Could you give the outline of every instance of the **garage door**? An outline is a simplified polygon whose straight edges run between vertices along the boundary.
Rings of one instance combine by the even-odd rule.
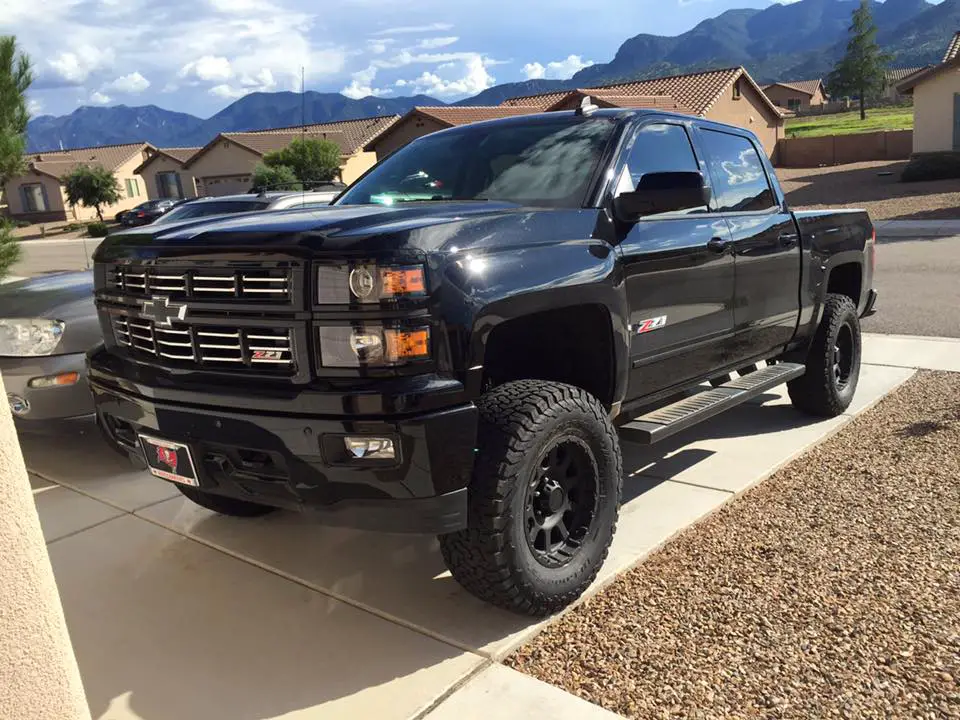
[[[237,175],[235,176],[228,176],[206,177],[199,179],[202,184],[201,194],[206,197],[246,193],[251,187],[251,175]]]

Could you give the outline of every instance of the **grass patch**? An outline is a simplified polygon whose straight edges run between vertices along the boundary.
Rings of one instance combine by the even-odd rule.
[[[912,107],[894,107],[867,110],[867,119],[860,121],[859,111],[817,116],[811,116],[786,119],[786,134],[787,138],[815,137],[852,134],[879,131],[909,130],[913,128],[914,113]]]

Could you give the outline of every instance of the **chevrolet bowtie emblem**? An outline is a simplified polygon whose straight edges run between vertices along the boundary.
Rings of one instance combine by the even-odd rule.
[[[183,304],[171,304],[169,297],[154,297],[150,299],[142,301],[142,309],[140,314],[142,318],[153,320],[156,326],[171,327],[173,320],[184,321],[187,313],[187,305]]]

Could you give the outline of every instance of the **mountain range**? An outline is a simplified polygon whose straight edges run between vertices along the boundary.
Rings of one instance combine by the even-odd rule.
[[[852,12],[859,0],[801,0],[785,5],[775,4],[763,9],[730,10],[706,20],[679,36],[637,35],[623,42],[611,61],[586,67],[567,80],[532,80],[496,85],[455,105],[496,105],[508,97],[722,67],[744,65],[759,83],[824,77],[843,54]],[[403,114],[416,105],[444,105],[441,101],[427,96],[350,99],[338,93],[305,93],[280,92],[247,94],[208,119],[148,106],[81,107],[67,116],[39,116],[28,124],[29,151],[143,141],[166,147],[203,145],[220,132],[292,126],[301,122],[316,123],[386,114]],[[896,67],[917,66],[939,62],[952,34],[960,28],[960,0],[945,0],[936,6],[923,0],[888,0],[882,3],[871,2],[880,42]]]

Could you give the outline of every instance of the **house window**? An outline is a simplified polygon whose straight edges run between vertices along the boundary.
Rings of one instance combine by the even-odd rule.
[[[137,179],[129,179],[129,178],[125,180],[127,198],[139,197],[140,193]]]
[[[792,110],[796,110],[800,108],[801,104],[801,100],[797,98],[789,98],[787,101],[787,105],[788,109]]]
[[[158,194],[160,198],[172,198],[179,199],[183,198],[183,193],[180,178],[178,173],[171,171],[157,173],[156,179]]]
[[[21,185],[24,210],[26,212],[43,212],[47,211],[47,207],[45,195],[42,185],[38,183]]]
[[[733,88],[733,100],[741,100],[741,93],[740,82],[739,80],[734,83]]]

